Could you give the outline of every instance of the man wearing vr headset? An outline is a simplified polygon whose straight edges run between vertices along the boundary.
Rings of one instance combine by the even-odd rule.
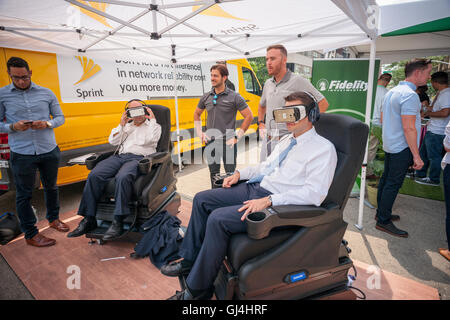
[[[297,74],[292,73],[286,66],[287,60],[287,51],[285,47],[281,45],[272,45],[267,48],[266,59],[266,63],[268,74],[273,76],[265,82],[258,110],[258,117],[259,135],[263,140],[261,148],[261,161],[265,160],[270,154],[281,137],[289,133],[284,123],[277,124],[273,119],[272,114],[273,109],[278,107],[284,103],[284,98],[294,92],[300,91],[309,92],[315,97],[321,112],[325,112],[328,107],[328,103],[324,96],[307,80]]]
[[[97,222],[95,217],[97,202],[110,178],[115,177],[116,181],[114,220],[102,240],[110,240],[120,236],[123,230],[123,219],[131,213],[127,204],[132,197],[133,184],[138,174],[138,162],[145,156],[156,152],[157,144],[161,135],[161,126],[157,123],[154,115],[150,108],[145,106],[144,102],[135,98],[127,103],[118,126],[112,130],[109,139],[109,143],[118,147],[113,155],[98,163],[88,176],[78,211],[78,215],[85,216],[77,228],[68,234],[68,237],[78,237],[97,228]]]
[[[320,112],[317,104],[310,95],[304,92],[296,92],[286,97],[285,106],[275,109],[273,114],[275,121],[286,124],[289,134],[282,138],[269,157],[258,165],[241,169],[223,180],[223,188],[208,190],[196,194],[194,198],[190,222],[179,253],[183,260],[166,264],[161,268],[161,272],[168,276],[188,275],[186,279],[187,289],[174,295],[171,300],[210,299],[213,292],[213,284],[226,254],[229,240],[233,234],[246,232],[245,218],[250,213],[260,211],[270,206],[287,205],[311,205],[320,206],[326,197],[333,178],[337,162],[337,156],[334,144],[316,133],[313,123],[318,120]],[[237,183],[246,179],[248,183]]]

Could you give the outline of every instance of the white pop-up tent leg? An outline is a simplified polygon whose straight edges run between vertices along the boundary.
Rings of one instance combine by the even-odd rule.
[[[172,63],[173,68],[174,86],[175,109],[176,117],[176,127],[177,141],[178,165],[179,167],[178,169],[181,173],[182,169],[181,155],[180,136],[179,120],[178,99],[177,84],[176,67],[176,63]]]
[[[373,81],[375,65],[375,58],[376,48],[375,39],[371,39],[370,50],[369,67],[368,78],[368,87],[366,100],[366,104],[365,123],[370,127],[370,122],[372,105],[373,85]],[[358,219],[358,223],[354,225],[361,230],[363,229],[363,214],[365,195],[366,172],[368,152],[368,140],[366,144],[364,159],[361,172],[360,195],[359,208]],[[369,135],[370,138],[370,132]]]
[[[180,173],[182,170],[181,154],[180,139],[179,117],[178,103],[177,80],[176,62],[172,62],[173,71],[174,91],[175,104],[176,122],[176,128],[177,142],[178,160],[178,164],[179,168],[178,169]]]

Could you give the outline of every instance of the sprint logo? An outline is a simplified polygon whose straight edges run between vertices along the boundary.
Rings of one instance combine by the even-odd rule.
[[[76,56],[76,57],[80,63],[83,69],[83,73],[81,77],[74,85],[76,85],[90,78],[100,71],[101,67],[99,65],[95,64],[93,60],[83,56]]]
[[[212,16],[225,18],[238,20],[247,21],[249,21],[247,19],[243,19],[232,15],[224,10],[219,4],[215,4],[206,10],[200,13],[202,15]],[[192,10],[193,12],[199,9],[201,7],[199,6],[193,6]],[[202,0],[195,0],[197,2]]]
[[[108,23],[106,18],[97,14],[93,12],[77,6],[73,4],[70,4],[79,10],[84,14],[92,18],[109,28],[113,27]],[[107,8],[108,8],[109,4],[96,2],[92,2],[83,0],[79,0],[79,2],[85,5],[98,10],[104,13],[105,13]]]
[[[356,92],[367,91],[368,83],[362,80],[349,81],[347,80],[331,80],[329,81],[325,79],[320,79],[316,85],[319,91],[329,91],[336,92],[334,91]]]

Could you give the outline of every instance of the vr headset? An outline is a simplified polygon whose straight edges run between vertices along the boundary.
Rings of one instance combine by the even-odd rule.
[[[148,111],[145,109],[146,105],[142,100],[137,99],[133,99],[127,102],[125,107],[126,113],[128,118],[133,118],[142,116],[149,115]],[[141,103],[142,105],[137,107],[129,108],[128,107],[129,104],[134,101],[137,101]]]
[[[276,123],[291,123],[296,122],[305,118],[306,117],[313,123],[317,122],[320,117],[320,111],[316,99],[309,92],[304,92],[314,101],[309,105],[305,105],[303,104],[288,106],[273,109],[273,118]]]
[[[277,108],[273,110],[273,117],[275,122],[278,123],[289,123],[296,122],[303,119],[307,116],[306,110],[306,106],[302,105],[293,105],[293,106]]]
[[[144,108],[146,106],[144,105],[140,107],[128,108],[126,110],[128,119],[129,118],[133,118],[142,116],[149,115],[148,111]]]

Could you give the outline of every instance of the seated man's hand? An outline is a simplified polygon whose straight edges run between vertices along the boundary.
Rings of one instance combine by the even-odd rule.
[[[149,107],[145,107],[145,108],[147,111],[149,115],[146,115],[145,117],[150,120],[151,119],[155,119],[154,113],[152,111]]]
[[[127,113],[125,110],[121,117],[120,124],[123,127],[127,124],[128,120]]]
[[[241,221],[244,221],[247,215],[251,213],[261,211],[271,205],[271,202],[268,197],[258,199],[250,200],[245,201],[243,206],[237,210],[240,212],[245,211],[241,218]]]
[[[224,179],[222,186],[224,188],[230,188],[230,187],[238,182],[240,178],[240,174],[239,171],[236,171],[234,174]]]

